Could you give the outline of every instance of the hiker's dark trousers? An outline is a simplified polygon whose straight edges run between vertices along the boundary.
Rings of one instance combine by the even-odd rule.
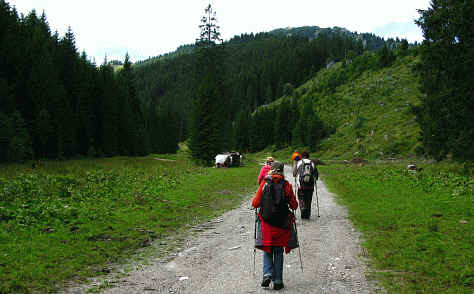
[[[301,218],[305,219],[309,219],[311,214],[311,206],[313,191],[314,190],[310,189],[305,190],[302,189],[297,192],[300,209],[301,214]]]

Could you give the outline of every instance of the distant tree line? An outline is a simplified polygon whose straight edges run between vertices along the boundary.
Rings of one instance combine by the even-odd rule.
[[[33,11],[26,16],[20,15],[3,0],[0,0],[0,161],[19,161],[32,158],[50,158],[84,156],[142,155],[152,152],[173,152],[177,149],[178,135],[178,126],[173,121],[175,110],[167,103],[156,105],[149,103],[145,106],[137,97],[137,87],[134,72],[127,54],[121,71],[115,73],[111,65],[106,62],[99,67],[89,60],[84,52],[79,54],[76,47],[74,35],[70,29],[63,37],[59,37],[57,32],[52,33],[44,14],[39,16]]]
[[[342,36],[351,37],[362,42],[364,49],[370,51],[376,51],[386,46],[390,49],[397,49],[400,45],[403,40],[401,40],[397,37],[398,38],[389,38],[386,40],[383,38],[375,35],[371,33],[362,33],[352,32],[344,28],[339,27],[325,28],[321,28],[317,26],[301,26],[303,27],[287,28],[281,28],[270,31],[269,33],[274,35],[285,36],[290,36],[294,35],[303,37],[307,38],[311,40],[317,37],[321,34],[326,35],[338,35]],[[417,44],[415,41],[415,47]]]

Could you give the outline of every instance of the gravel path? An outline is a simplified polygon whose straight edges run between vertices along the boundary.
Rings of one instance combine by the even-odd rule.
[[[271,288],[264,289],[260,287],[262,275],[262,252],[257,250],[255,262],[256,266],[255,274],[253,263],[254,213],[250,208],[250,198],[239,207],[210,222],[201,225],[194,230],[202,231],[194,237],[187,240],[183,250],[160,260],[154,260],[151,265],[145,266],[139,270],[130,272],[114,281],[108,281],[114,288],[107,288],[101,293],[128,293],[262,293],[277,292]],[[301,250],[304,272],[301,272],[298,249],[284,256],[284,278],[285,288],[279,292],[289,293],[383,293],[382,289],[366,279],[366,268],[363,251],[359,245],[359,236],[347,218],[347,210],[336,204],[332,194],[328,192],[323,182],[317,181],[321,217],[317,218],[317,205],[314,197],[311,219],[302,221],[298,216],[297,224],[300,237]],[[83,293],[85,288],[77,288],[66,291],[70,293]],[[294,180],[290,175],[290,166],[285,169],[288,179]]]

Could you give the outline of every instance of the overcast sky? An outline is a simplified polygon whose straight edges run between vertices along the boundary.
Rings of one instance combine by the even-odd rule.
[[[269,0],[144,0],[6,0],[9,4],[25,15],[34,9],[40,14],[44,11],[52,31],[58,31],[61,37],[71,27],[75,35],[77,48],[81,51],[85,50],[88,56],[95,59],[99,65],[107,53],[108,60],[117,59],[123,60],[125,53],[128,52],[133,62],[173,51],[181,45],[194,43],[199,34],[199,23],[206,7],[210,2],[216,12],[222,38],[226,40],[242,33],[257,33],[285,27],[312,26],[327,27],[340,26],[356,32],[371,32],[382,37],[395,37],[406,38],[411,42],[423,40],[421,30],[414,24],[414,20],[420,18],[417,9],[426,9],[429,5],[430,0]]]

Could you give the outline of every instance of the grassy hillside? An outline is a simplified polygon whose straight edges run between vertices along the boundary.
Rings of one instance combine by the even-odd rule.
[[[360,70],[359,67],[371,67],[364,63],[373,62],[375,55],[368,54],[357,64],[345,65],[338,63],[327,69],[322,70],[312,79],[298,89],[304,99],[309,99],[313,101],[314,109],[333,132],[329,137],[323,140],[317,151],[318,155],[324,158],[351,158],[355,156],[370,158],[403,157],[415,155],[418,145],[418,139],[420,130],[409,107],[418,103],[420,95],[418,80],[413,70],[418,58],[412,56],[398,57],[392,66],[379,69]]]

